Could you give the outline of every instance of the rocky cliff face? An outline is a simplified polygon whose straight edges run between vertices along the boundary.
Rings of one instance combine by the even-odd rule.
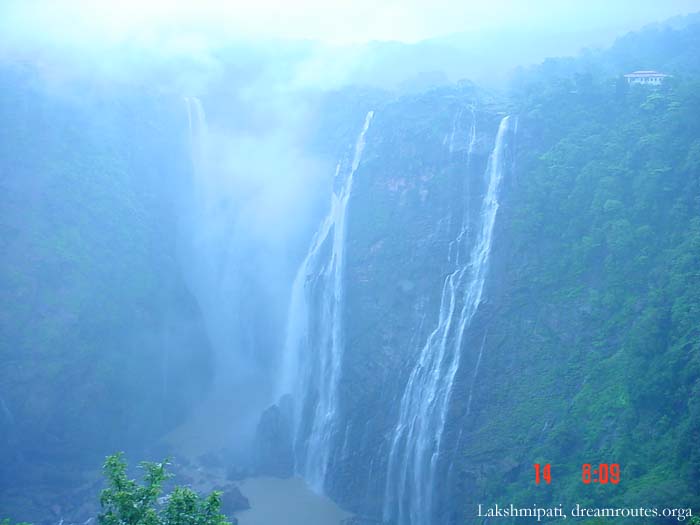
[[[446,276],[450,272],[449,245],[458,234],[466,207],[478,205],[483,186],[483,175],[496,132],[499,116],[479,108],[475,110],[476,142],[470,165],[466,162],[471,115],[469,107],[478,103],[472,94],[465,93],[403,101],[377,112],[376,126],[369,137],[366,160],[358,177],[357,191],[352,202],[349,238],[347,342],[348,354],[345,369],[346,388],[343,392],[348,416],[343,443],[347,443],[345,457],[334,470],[339,473],[335,490],[346,484],[362,488],[355,502],[365,514],[378,515],[387,499],[387,474],[392,438],[396,429],[402,397],[410,374],[429,335],[438,323],[442,287]]]
[[[362,160],[355,174],[347,213],[345,287],[343,318],[344,355],[338,389],[338,425],[333,431],[324,490],[345,507],[373,519],[381,519],[393,481],[387,478],[392,441],[398,422],[402,395],[427,338],[439,322],[442,290],[447,274],[454,271],[455,241],[464,226],[476,239],[482,203],[488,187],[487,169],[502,115],[470,86],[379,104],[366,135]],[[462,403],[470,394],[474,366],[484,339],[484,314],[478,314],[464,344],[465,348],[461,376],[470,380],[457,382],[456,403]],[[441,451],[453,451],[459,438],[460,415],[451,413]],[[437,462],[438,479],[444,480],[454,459],[451,452],[442,452]],[[512,152],[508,144],[506,178],[510,178]],[[449,485],[442,481],[438,490],[445,493]],[[463,403],[457,410],[465,412]]]
[[[693,506],[697,464],[690,441],[697,433],[698,346],[690,318],[698,320],[692,266],[698,259],[696,221],[692,218],[698,207],[696,145],[698,128],[685,117],[698,103],[690,85],[677,84],[659,92],[620,89],[614,82],[579,77],[554,80],[544,93],[536,87],[516,100],[519,118],[510,141],[488,273],[478,308],[464,336],[438,455],[429,460],[437,465],[432,491],[433,523],[477,523],[476,504],[506,498],[523,506],[574,501],[643,503],[663,477],[666,497]],[[391,518],[386,506],[411,506],[412,491],[392,491],[387,473],[403,395],[422,348],[439,321],[441,292],[450,269],[450,249],[466,209],[477,207],[485,191],[483,178],[501,114],[470,92],[455,90],[402,99],[377,107],[361,164],[357,170],[348,214],[344,327],[345,339],[338,418],[325,486],[326,492],[347,508],[373,519]],[[582,485],[580,468],[585,463],[621,463],[629,483],[601,488]],[[532,463],[551,463],[557,480],[533,494]],[[466,162],[470,113],[473,106],[477,131],[472,162]],[[641,437],[653,428],[656,441]],[[566,107],[566,119],[555,108]],[[420,523],[423,518],[398,523]]]

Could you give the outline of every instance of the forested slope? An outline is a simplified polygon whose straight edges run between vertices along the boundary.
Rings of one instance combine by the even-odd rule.
[[[480,382],[475,385],[475,417],[462,423],[470,432],[462,439],[465,455],[461,488],[492,497],[509,497],[521,503],[684,506],[697,508],[700,474],[700,274],[700,99],[697,66],[699,25],[690,25],[678,31],[654,28],[622,39],[599,59],[600,72],[622,55],[624,62],[676,74],[661,87],[629,86],[619,75],[592,74],[586,65],[572,61],[564,69],[552,69],[548,63],[527,73],[513,89],[512,105],[520,118],[515,173],[503,205],[488,309],[492,311],[484,325],[487,340]],[[581,482],[581,464],[621,463],[623,480],[616,486],[587,486]],[[552,486],[533,488],[533,463],[552,463]]]
[[[142,451],[186,415],[193,401],[201,398],[208,372],[207,343],[197,306],[183,282],[176,259],[175,220],[166,191],[190,169],[184,134],[164,133],[166,128],[186,129],[186,114],[180,107],[132,87],[127,93],[93,84],[52,84],[32,67],[4,65],[0,79],[0,274],[0,445],[0,507],[37,520],[36,508],[50,508],[60,492],[80,485],[84,468],[97,469],[104,455],[118,449]]]

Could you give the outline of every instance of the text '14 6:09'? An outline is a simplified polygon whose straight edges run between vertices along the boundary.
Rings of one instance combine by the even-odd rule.
[[[594,483],[605,484],[618,484],[620,481],[620,474],[621,472],[619,464],[599,464],[595,467],[590,464],[582,464],[582,482],[586,484]],[[551,464],[534,464],[535,474],[535,483],[540,484],[542,480],[549,485],[552,479],[551,468]]]

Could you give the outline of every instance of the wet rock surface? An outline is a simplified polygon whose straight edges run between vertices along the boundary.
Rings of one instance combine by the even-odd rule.
[[[241,492],[238,486],[231,484],[229,485],[215,488],[214,489],[221,492],[221,510],[225,515],[230,516],[239,511],[250,509],[250,501]]]
[[[292,476],[294,472],[294,459],[291,434],[291,422],[284,404],[270,406],[262,415],[257,430],[255,444],[255,470],[260,475],[280,477],[284,478]]]

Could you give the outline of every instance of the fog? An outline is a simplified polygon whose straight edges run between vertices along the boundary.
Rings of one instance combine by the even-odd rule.
[[[281,353],[289,287],[318,211],[319,198],[329,193],[329,165],[304,151],[304,137],[301,133],[311,116],[305,101],[261,91],[262,98],[245,96],[245,109],[227,111],[225,120],[210,107],[222,101],[212,97],[185,97],[183,108],[187,106],[194,175],[177,199],[181,237],[179,251],[184,273],[201,307],[216,356],[214,383],[205,417],[214,419],[225,411],[234,434],[223,431],[236,444],[244,449],[248,446],[261,411],[277,400],[273,396]]]
[[[80,103],[87,92],[109,93],[141,87],[182,99],[182,123],[189,122],[193,180],[185,181],[174,199],[180,218],[180,264],[202,311],[216,358],[216,395],[244,401],[240,417],[233,417],[249,438],[259,411],[273,401],[272,387],[252,388],[274,383],[291,280],[321,215],[332,180],[334,158],[310,151],[306,143],[321,93],[347,86],[368,86],[402,92],[468,79],[502,88],[512,67],[533,63],[553,54],[576,53],[579,49],[610,44],[614,36],[666,17],[684,14],[700,7],[700,1],[569,2],[504,0],[487,2],[423,1],[262,2],[139,2],[8,1],[0,9],[0,59],[9,64],[22,63],[38,69],[46,94]],[[192,100],[203,110],[198,123]]]
[[[171,154],[138,151],[140,137],[120,136],[154,168],[144,195],[168,211],[159,227],[167,229],[172,218],[175,248],[172,257],[206,333],[206,343],[191,343],[186,350],[164,340],[163,334],[187,333],[194,342],[197,321],[191,326],[175,315],[161,327],[134,336],[139,344],[164,347],[160,371],[165,389],[178,389],[177,381],[185,376],[173,363],[186,370],[190,345],[209,362],[203,385],[190,386],[178,415],[168,427],[168,446],[156,450],[195,457],[222,451],[247,467],[262,412],[278,402],[280,380],[291,375],[284,354],[285,329],[293,280],[331,201],[336,164],[348,161],[370,104],[468,81],[499,94],[504,93],[517,68],[536,64],[551,56],[571,55],[611,45],[621,34],[673,17],[700,10],[700,0],[561,1],[357,0],[179,1],[6,0],[0,7],[0,67],[22,78],[31,76],[31,99],[17,104],[18,112],[35,103],[39,114],[54,103],[61,105],[61,123],[46,117],[44,133],[59,138],[84,122],[113,131],[122,121],[156,120],[137,100],[146,99],[168,123],[157,129],[168,137],[144,137],[180,147]],[[0,421],[11,427],[20,418],[16,400],[0,387]],[[100,151],[101,137],[90,127],[97,157],[110,155],[112,143]],[[25,181],[30,195],[41,194],[45,180]],[[331,117],[325,105],[330,96],[339,100]],[[349,92],[356,98],[356,108],[342,98]],[[338,122],[348,123],[334,140]],[[116,444],[105,437],[101,450]],[[99,108],[108,108],[115,114],[99,115]],[[172,403],[164,393],[162,404]],[[61,151],[72,151],[70,142]]]
[[[601,0],[582,2],[500,0],[491,2],[423,1],[262,2],[231,2],[212,0],[204,2],[76,1],[7,1],[0,8],[0,59],[7,64],[23,64],[38,71],[45,94],[79,105],[89,101],[89,92],[106,98],[120,91],[143,89],[181,100],[183,133],[188,126],[193,178],[179,182],[172,203],[179,218],[179,263],[202,312],[216,359],[210,406],[231,405],[231,428],[236,427],[234,442],[249,443],[260,411],[276,401],[272,396],[282,357],[283,330],[291,282],[325,207],[336,158],[310,149],[308,142],[322,93],[350,86],[380,88],[399,94],[466,79],[488,86],[504,87],[512,68],[537,62],[548,55],[577,53],[581,48],[607,45],[621,33],[670,16],[681,15],[700,7],[699,0],[612,2]]]
[[[529,2],[518,0],[495,0],[491,2],[440,0],[427,4],[418,0],[373,2],[369,0],[323,2],[318,0],[303,0],[292,3],[275,0],[263,0],[256,2],[213,0],[197,2],[156,0],[146,3],[135,0],[91,2],[87,0],[65,0],[60,2],[11,0],[3,4],[3,35],[17,42],[30,39],[35,43],[59,42],[68,46],[133,44],[176,51],[204,45],[217,45],[232,40],[270,38],[315,40],[339,44],[394,40],[409,43],[458,33],[507,32],[517,28],[533,32],[554,30],[557,34],[597,34],[598,39],[607,39],[647,23],[697,10],[698,1],[686,0],[660,3],[650,0],[609,2],[594,0],[587,2],[544,0]],[[583,46],[596,42],[582,41]]]
[[[374,2],[369,0],[324,2],[312,0],[291,3],[274,0],[255,2],[212,0],[197,2],[159,0],[147,3],[131,0],[121,2],[69,0],[59,2],[7,0],[0,8],[0,50],[3,56],[42,61],[47,68],[60,62],[65,67],[121,77],[152,72],[153,61],[183,60],[202,73],[220,72],[220,50],[234,46],[250,57],[250,45],[267,50],[267,59],[292,65],[289,77],[276,77],[286,88],[310,85],[324,87],[355,83],[396,83],[420,72],[444,71],[452,81],[462,78],[487,81],[495,75],[503,81],[503,70],[540,60],[546,56],[575,54],[579,49],[609,45],[617,36],[650,23],[697,10],[700,4],[697,0],[658,2],[651,0],[609,2],[602,0],[584,2],[548,0],[529,2],[519,0],[469,1],[439,0],[428,5],[418,0]],[[397,53],[417,61],[409,69],[393,60]],[[393,70],[373,78],[390,64]],[[487,69],[486,65],[496,58],[498,63]],[[248,61],[239,54],[235,61]]]

